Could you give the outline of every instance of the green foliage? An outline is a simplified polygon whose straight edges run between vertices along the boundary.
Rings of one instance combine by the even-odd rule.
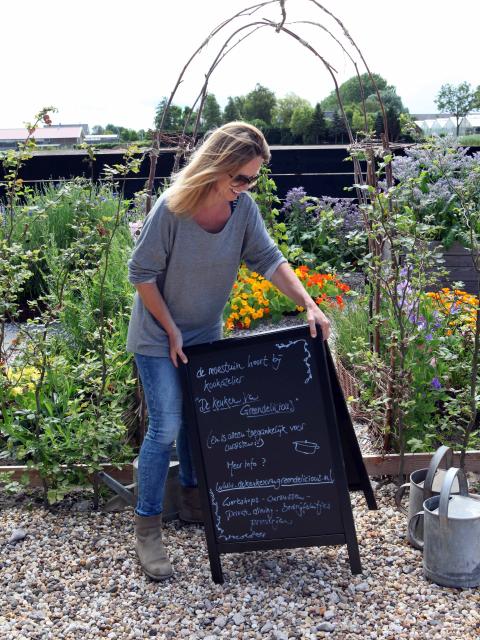
[[[242,115],[239,104],[238,105],[238,100],[230,96],[228,97],[226,105],[223,112],[223,123],[226,123],[240,120],[242,119]]]
[[[279,211],[277,205],[281,203],[275,193],[277,189],[274,180],[269,177],[270,170],[267,166],[263,165],[260,171],[259,178],[255,190],[252,194],[262,216],[268,231],[281,251],[286,255],[288,248],[286,241],[286,227],[284,223],[278,221]]]
[[[401,199],[405,193],[405,204],[411,207],[412,215],[419,221],[436,226],[434,240],[439,240],[447,249],[455,240],[468,247],[471,239],[470,222],[476,219],[476,209],[480,200],[477,191],[478,158],[467,154],[465,149],[460,148],[454,139],[433,137],[421,144],[407,149],[404,157],[396,157],[393,161],[393,174],[396,180],[406,184],[410,182],[415,186],[409,191],[396,192]],[[462,201],[467,191],[469,204],[467,215]],[[475,234],[480,230],[475,227]]]
[[[286,255],[291,263],[299,265],[304,264],[326,273],[355,269],[359,261],[366,254],[367,238],[358,209],[354,203],[332,199],[323,199],[307,196],[302,188],[296,188],[288,191],[282,211],[285,220],[288,251]]]
[[[214,94],[208,93],[205,100],[202,112],[202,128],[207,131],[216,127],[220,126],[222,123],[222,116],[220,107],[216,99]]]
[[[290,122],[290,130],[295,135],[306,135],[311,126],[313,119],[314,111],[309,104],[305,104],[294,107]]]
[[[167,110],[168,98],[163,97],[158,104],[156,109],[154,123],[156,129],[159,129],[163,118],[163,124],[162,131],[181,131],[183,127],[183,121],[184,121],[182,108],[172,103]]]
[[[344,105],[355,104],[360,104],[362,101],[362,89],[360,85],[358,77],[356,75],[347,80],[339,86],[339,92]],[[375,93],[375,87],[368,73],[364,73],[359,77],[363,86],[363,95],[365,99]],[[323,110],[334,110],[338,109],[338,102],[336,92],[333,90],[321,103]],[[377,86],[380,91],[388,91],[395,92],[394,86],[388,85],[384,78],[378,74],[373,73],[372,76]]]
[[[480,134],[469,134],[471,135],[460,136],[458,139],[459,144],[463,146],[480,146]]]
[[[370,76],[366,73],[360,76],[363,87],[363,92],[357,76],[352,77],[339,87],[339,91],[344,108],[354,134],[375,131],[380,134],[384,128],[381,118],[381,109],[375,87]],[[395,87],[388,85],[386,80],[377,74],[372,74],[379,91],[387,116],[390,140],[397,140],[400,135],[399,115],[407,111],[396,91]],[[339,107],[336,93],[334,91],[320,104],[324,110],[337,110]],[[344,137],[338,130],[333,133],[334,138]],[[338,129],[338,123],[333,127]]]
[[[323,111],[319,103],[318,102],[315,106],[311,121],[304,135],[304,141],[309,144],[319,144],[326,141],[327,138],[328,128]]]
[[[10,213],[9,223],[0,227],[0,259],[3,268],[0,286],[5,289],[4,302],[0,312],[0,409],[1,413],[0,442],[12,456],[38,470],[43,482],[45,501],[50,503],[61,498],[69,488],[100,469],[101,462],[121,462],[133,455],[128,443],[134,385],[131,360],[124,347],[131,299],[125,273],[127,254],[131,245],[126,216],[129,203],[117,194],[116,179],[138,171],[139,159],[133,146],[125,154],[124,163],[105,167],[105,174],[109,187],[94,188],[90,182],[74,181],[38,194],[25,193],[20,183],[13,181],[4,210]],[[3,340],[6,321],[17,317],[19,310],[19,295],[35,271],[44,277],[37,297],[28,301],[31,318],[23,326],[16,341],[22,346],[13,364],[7,361]],[[10,155],[8,165],[13,175],[24,158],[19,153],[16,167]],[[35,245],[35,249],[24,249],[20,243]],[[27,202],[21,205],[19,193]]]
[[[409,175],[394,187],[384,191],[366,187],[372,203],[364,208],[368,221],[370,250],[361,263],[372,288],[373,314],[369,319],[369,340],[365,335],[365,322],[358,321],[358,308],[353,321],[362,329],[357,336],[352,336],[351,329],[347,340],[348,358],[363,386],[362,399],[364,409],[383,434],[385,446],[401,452],[409,449],[435,449],[441,441],[466,448],[470,441],[475,442],[475,418],[469,421],[469,380],[472,374],[471,362],[475,351],[471,321],[471,310],[466,314],[469,318],[453,329],[452,320],[468,301],[450,300],[446,306],[442,296],[429,296],[425,291],[434,289],[438,277],[443,271],[439,254],[431,242],[437,231],[433,218],[420,220],[412,208],[417,191],[425,191],[427,176],[424,172],[417,176]],[[381,248],[388,247],[388,260]],[[474,316],[479,301],[473,302]],[[467,438],[468,424],[472,427]]]
[[[47,349],[47,362],[43,362],[43,358],[36,346],[30,347],[31,341],[23,354],[7,372],[7,378],[3,378],[0,388],[3,421],[0,430],[6,441],[7,452],[19,462],[39,471],[47,491],[47,501],[51,503],[61,499],[69,488],[87,481],[88,475],[101,469],[101,463],[119,463],[131,460],[132,452],[126,442],[127,431],[123,417],[125,405],[133,384],[129,359],[122,350],[111,351],[107,373],[108,389],[103,398],[100,412],[96,402],[102,371],[102,361],[96,351],[79,352],[69,351],[58,339],[49,338]],[[82,470],[79,464],[86,465]]]
[[[347,142],[348,138],[347,131],[343,117],[338,111],[335,111],[333,115],[332,121],[330,129],[331,141],[335,144],[343,144]]]
[[[253,90],[246,95],[243,107],[241,113],[249,122],[256,120],[261,120],[268,126],[272,124],[273,111],[276,104],[276,96],[271,90],[257,83],[254,90]]]
[[[285,97],[277,100],[273,113],[273,124],[279,127],[290,128],[292,116],[296,108],[301,107],[311,107],[310,103],[293,92],[288,92]]]

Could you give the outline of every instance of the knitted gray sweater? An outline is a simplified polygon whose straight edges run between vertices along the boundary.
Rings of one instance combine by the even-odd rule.
[[[249,194],[244,192],[239,197],[236,207],[222,230],[215,234],[204,230],[191,218],[182,218],[170,213],[164,196],[160,197],[148,216],[128,264],[130,282],[134,285],[147,282],[156,282],[171,314],[182,334],[185,346],[213,341],[222,338],[222,312],[235,281],[239,265],[243,260],[250,269],[259,273],[268,279],[285,259],[268,234],[257,206]],[[159,323],[145,307],[137,292],[134,299],[127,340],[127,350],[145,355],[169,357],[168,336]]]

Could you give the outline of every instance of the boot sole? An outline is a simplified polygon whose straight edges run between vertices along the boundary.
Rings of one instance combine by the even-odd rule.
[[[147,576],[151,579],[156,582],[160,582],[164,580],[166,580],[172,577],[174,572],[172,571],[170,574],[166,575],[162,575],[160,576],[154,575],[148,572],[142,567],[142,569],[146,576]]]
[[[179,515],[179,517],[180,521],[181,521],[188,524],[195,524],[204,525],[204,520],[192,519],[186,518]]]
[[[145,569],[141,564],[140,559],[138,555],[138,553],[135,549],[137,557],[137,558],[144,573],[147,576],[151,579],[157,582],[159,582],[168,579],[173,576],[174,573],[173,568],[169,574],[159,575],[152,574]]]

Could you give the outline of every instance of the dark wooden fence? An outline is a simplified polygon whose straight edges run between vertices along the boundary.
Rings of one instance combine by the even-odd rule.
[[[271,146],[272,156],[270,165],[273,177],[277,185],[279,198],[283,199],[290,188],[302,186],[311,196],[354,197],[356,192],[350,190],[354,183],[353,166],[348,157],[347,147],[343,145],[319,145],[317,146]],[[93,177],[96,181],[102,178],[104,166],[122,162],[123,155],[120,150],[97,150],[95,162],[90,166],[87,154],[80,150],[37,151],[21,170],[20,177],[32,186],[50,182],[56,182],[78,176]],[[147,156],[142,163],[140,173],[125,178],[125,196],[130,197],[136,192],[144,188],[149,172],[150,161]],[[161,187],[164,180],[170,175],[173,165],[174,151],[162,150],[159,156],[156,169],[155,188]],[[479,147],[470,149],[470,153],[480,151]],[[0,182],[2,178],[2,169],[0,165]],[[401,149],[395,153],[403,153]]]
[[[348,151],[346,145],[318,145],[316,146],[271,146],[272,158],[270,164],[272,175],[277,185],[279,198],[283,199],[290,188],[302,186],[311,196],[354,197],[356,193],[351,190],[354,183],[353,166],[348,157]],[[20,177],[32,186],[50,182],[57,182],[77,176],[93,177],[96,181],[102,179],[104,166],[122,162],[123,156],[120,150],[97,150],[95,162],[90,166],[87,154],[82,150],[37,151],[21,170]],[[148,177],[150,162],[148,156],[142,161],[140,174],[128,176],[125,180],[125,196],[129,198],[136,192],[144,188]],[[169,150],[162,150],[159,156],[156,169],[155,188],[160,188],[163,182],[170,174],[173,166],[174,152]],[[470,148],[470,154],[480,150],[480,148]],[[2,178],[2,169],[0,165],[0,182]],[[401,149],[395,153],[403,153]]]
[[[273,177],[277,185],[279,197],[283,199],[289,188],[303,186],[308,194],[315,196],[351,197],[355,194],[344,189],[352,187],[354,180],[352,162],[347,160],[348,155],[347,146],[323,146],[271,146],[272,158],[270,165]],[[101,179],[104,166],[122,162],[122,153],[117,150],[97,150],[95,162],[90,166],[87,154],[80,150],[63,150],[61,151],[37,151],[21,170],[20,177],[28,184],[32,186],[50,182],[54,183],[77,176],[91,177],[97,180]],[[144,188],[149,172],[150,161],[148,157],[143,160],[139,174],[130,176],[125,179],[125,196],[130,197],[136,192]],[[160,153],[156,168],[155,189],[161,187],[163,182],[171,173],[174,156],[173,151],[165,150]]]

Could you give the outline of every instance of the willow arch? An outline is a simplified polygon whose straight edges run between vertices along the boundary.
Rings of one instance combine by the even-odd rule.
[[[355,181],[356,185],[365,185],[365,180],[360,163],[359,156],[365,158],[367,164],[366,179],[367,184],[376,185],[375,162],[375,153],[388,154],[390,147],[386,114],[378,87],[367,63],[360,49],[341,20],[325,7],[317,0],[306,0],[322,13],[330,17],[341,31],[342,36],[338,37],[322,23],[311,20],[298,20],[291,23],[287,22],[286,0],[266,0],[241,10],[215,27],[188,59],[180,73],[166,103],[158,128],[155,132],[152,147],[149,152],[150,160],[150,168],[147,184],[146,213],[151,207],[156,165],[162,142],[168,139],[163,129],[166,117],[179,87],[192,63],[208,44],[222,32],[242,18],[250,18],[265,8],[279,7],[280,14],[278,22],[268,18],[254,19],[239,27],[234,27],[224,40],[205,74],[205,79],[196,99],[191,108],[190,113],[185,120],[182,132],[176,139],[177,149],[175,157],[174,170],[178,168],[181,162],[191,153],[198,130],[210,79],[219,64],[223,62],[229,53],[255,33],[264,28],[273,29],[278,34],[288,35],[318,58],[330,74],[351,147]],[[347,56],[355,70],[362,97],[362,107],[365,124],[367,123],[364,90],[358,63],[353,54],[348,51],[348,46],[352,47],[372,82],[382,115],[384,131],[381,141],[366,137],[363,141],[355,140],[342,102],[336,77],[336,70],[317,49],[313,44],[298,34],[290,27],[303,24],[317,27],[326,33]],[[196,107],[197,113],[192,135],[185,134],[191,115]],[[367,193],[361,189],[357,189],[357,197],[360,203],[367,204]],[[387,182],[390,186],[393,182],[389,167],[387,167]]]

